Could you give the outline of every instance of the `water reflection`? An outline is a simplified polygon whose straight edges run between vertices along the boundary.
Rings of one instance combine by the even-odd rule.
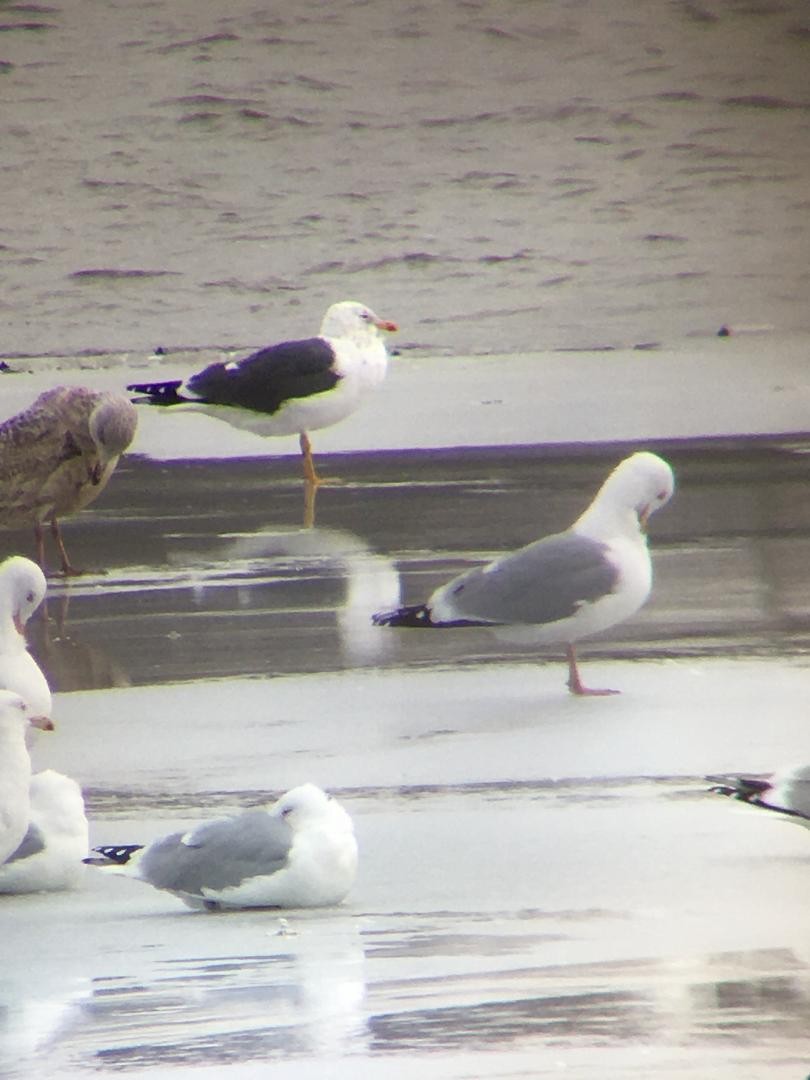
[[[38,613],[27,623],[26,632],[29,650],[46,673],[52,691],[66,692],[90,689],[104,689],[130,686],[131,682],[123,664],[101,646],[83,641],[68,628],[68,616],[71,597],[69,593],[46,598]]]
[[[684,1038],[697,1047],[723,1036],[749,1043],[766,1037],[804,1043],[810,1016],[810,976],[805,965],[789,950],[764,950],[680,961],[652,960],[511,970],[451,978],[412,980],[401,1000],[402,1008],[375,1012],[368,1020],[371,1052],[408,1053],[477,1047],[493,1049],[564,1039],[568,1045],[600,1043],[604,1045]],[[411,1008],[414,999],[435,1000],[435,1005]],[[723,967],[724,975],[712,977],[712,968]],[[370,1004],[375,1005],[374,988],[370,989]]]
[[[81,1043],[82,1058],[92,1058],[97,1067],[123,1069],[163,1068],[196,1064],[219,1065],[255,1060],[340,1055],[358,1049],[363,1042],[365,985],[363,952],[355,928],[339,919],[336,926],[306,924],[289,936],[266,930],[266,936],[284,944],[263,954],[165,960],[139,975],[95,979],[91,994],[84,1000],[72,1039]],[[264,925],[277,923],[264,912]]]
[[[316,528],[301,530],[280,530],[270,527],[245,536],[237,537],[222,550],[221,558],[231,565],[259,560],[280,560],[295,558],[328,572],[333,566],[344,579],[345,599],[336,609],[340,648],[348,665],[359,665],[376,662],[393,649],[393,643],[384,641],[371,622],[371,615],[385,605],[397,606],[400,600],[400,582],[398,570],[392,559],[374,552],[360,536],[347,530]]]
[[[71,596],[68,626],[71,645],[81,642],[107,653],[135,684],[208,677],[321,671],[390,661],[427,666],[537,656],[536,650],[504,645],[476,630],[441,635],[387,634],[366,624],[369,613],[424,595],[458,571],[568,524],[588,501],[606,468],[625,448],[564,454],[539,447],[504,451],[444,452],[353,457],[335,467],[357,479],[324,490],[318,528],[300,529],[300,491],[284,477],[282,466],[271,459],[158,463],[136,458],[124,462],[102,505],[73,519],[71,542],[85,564],[108,567],[107,573],[50,585],[51,599]],[[673,462],[679,483],[675,499],[653,522],[651,542],[656,579],[650,603],[632,620],[588,643],[587,654],[620,656],[803,651],[810,626],[810,517],[804,495],[810,475],[810,455],[744,442],[710,451],[657,447]],[[70,686],[110,685],[117,675],[98,673],[91,669]]]
[[[346,668],[377,663],[396,649],[394,635],[382,635],[371,623],[371,614],[380,607],[397,606],[400,596],[399,575],[393,560],[372,550],[360,536],[346,529],[305,528],[258,527],[253,533],[175,534],[161,566],[134,567],[115,573],[51,583],[45,614],[31,623],[30,646],[55,690],[99,689],[145,681],[165,681],[194,674],[232,676],[277,670],[294,654],[296,666],[315,671],[338,663]]]

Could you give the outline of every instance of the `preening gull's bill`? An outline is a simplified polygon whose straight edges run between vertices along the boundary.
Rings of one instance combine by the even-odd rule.
[[[578,670],[574,643],[629,618],[645,603],[651,591],[652,570],[645,529],[649,516],[672,497],[675,482],[669,464],[655,454],[640,451],[625,459],[611,472],[587,510],[564,532],[547,537],[457,577],[435,591],[427,602],[376,614],[373,621],[380,626],[427,628],[488,627],[507,640],[544,645],[565,644],[567,652],[570,692],[579,695],[605,695],[619,691],[584,687]]]
[[[810,765],[791,767],[763,778],[740,775],[708,778],[719,781],[710,791],[730,797],[769,812],[775,816],[810,829]]]
[[[354,881],[357,864],[357,846],[350,817],[335,799],[309,782],[287,792],[274,804],[202,824],[187,832],[170,834],[147,845],[104,846],[92,849],[101,856],[85,860],[92,865],[131,876],[177,896],[191,907],[210,911],[261,907],[284,908],[333,906],[343,901]]]
[[[321,482],[314,465],[308,432],[333,425],[357,410],[366,394],[384,380],[389,356],[380,332],[396,332],[396,324],[378,317],[369,307],[351,300],[332,304],[323,318],[318,337],[273,344],[237,361],[212,364],[185,380],[131,384],[126,389],[145,395],[147,404],[182,407],[205,413],[262,436],[280,436],[298,434],[306,482],[314,487]]]
[[[60,386],[42,393],[28,408],[0,425],[0,528],[34,527],[38,562],[45,568],[43,522],[48,521],[65,576],[78,573],[67,555],[58,519],[83,509],[96,499],[106,486],[122,454],[133,441],[137,425],[137,412],[124,394],[101,392],[79,386]]]
[[[0,690],[0,865],[11,856],[21,843],[28,827],[30,814],[30,794],[31,764],[26,742],[26,735],[29,724],[48,730],[52,730],[51,720],[31,716],[22,698],[18,695],[6,690]]]
[[[50,769],[32,775],[29,788],[30,806],[27,830],[18,846],[0,867],[0,895],[69,890],[78,886],[84,871],[83,860],[88,848],[88,826],[81,789],[74,780]]]
[[[13,556],[0,563],[0,689],[9,690],[21,696],[33,716],[50,716],[52,707],[51,692],[44,674],[27,649],[24,626],[45,597],[46,581],[41,569],[33,561],[21,556]]]

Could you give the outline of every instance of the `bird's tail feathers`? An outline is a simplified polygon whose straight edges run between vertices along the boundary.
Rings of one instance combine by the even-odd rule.
[[[770,782],[759,778],[736,775],[711,775],[706,778],[714,783],[709,792],[723,795],[743,801],[755,801],[771,788]]]
[[[182,384],[182,380],[172,380],[172,381],[138,384],[129,384],[126,389],[146,396],[131,399],[135,403],[146,403],[155,405],[168,406],[179,404],[193,400],[178,393],[178,389]]]
[[[131,874],[133,869],[139,858],[139,853],[144,850],[144,845],[111,845],[95,847],[91,850],[98,855],[88,857],[82,860],[86,864],[91,865],[111,873]]]
[[[391,611],[375,613],[372,617],[373,624],[379,626],[404,627],[414,627],[421,628],[434,627],[438,624],[432,622],[430,610],[425,604],[420,604],[401,607]]]

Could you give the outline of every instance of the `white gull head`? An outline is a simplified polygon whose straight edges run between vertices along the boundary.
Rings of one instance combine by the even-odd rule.
[[[576,533],[601,539],[613,532],[633,535],[644,530],[650,515],[668,502],[674,492],[674,478],[672,470],[666,461],[651,452],[638,452],[623,460],[608,476],[590,506],[574,524],[573,529]]]
[[[394,323],[380,318],[367,306],[355,301],[341,301],[330,306],[324,316],[319,332],[320,336],[327,338],[349,338],[359,343],[380,338],[380,331],[393,332],[398,328]]]
[[[40,567],[32,561],[22,556],[13,556],[0,563],[0,636],[9,635],[12,624],[18,635],[23,635],[25,624],[44,599],[46,592],[46,579]]]

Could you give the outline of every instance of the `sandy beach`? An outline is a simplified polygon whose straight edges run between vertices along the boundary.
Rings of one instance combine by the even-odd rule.
[[[278,5],[80,1],[5,6],[0,17],[0,77],[4,99],[0,423],[57,382],[113,389],[154,377],[176,377],[274,340],[313,334],[328,303],[352,295],[401,325],[386,382],[358,413],[312,436],[324,486],[314,528],[305,528],[296,439],[261,439],[205,417],[142,409],[136,440],[101,499],[63,526],[80,578],[50,580],[46,611],[29,625],[29,641],[55,692],[55,733],[37,739],[34,764],[70,774],[84,789],[93,843],[135,843],[264,801],[307,779],[333,791],[354,817],[360,848],[359,879],[343,906],[312,911],[199,914],[139,883],[88,871],[74,893],[0,898],[0,1075],[9,1080],[98,1076],[311,1080],[497,1080],[503,1078],[794,1080],[810,1071],[810,970],[806,909],[809,833],[711,793],[709,774],[769,771],[808,758],[810,375],[808,371],[808,18],[804,4],[679,3],[658,7],[464,2],[398,9],[380,2]],[[571,524],[620,457],[642,446],[668,458],[678,479],[675,499],[651,521],[654,595],[638,616],[581,646],[587,678],[622,689],[616,698],[579,700],[567,695],[561,655],[508,645],[477,629],[424,635],[373,628],[372,612],[419,599],[460,570]],[[31,534],[0,531],[0,555],[33,552]]]

